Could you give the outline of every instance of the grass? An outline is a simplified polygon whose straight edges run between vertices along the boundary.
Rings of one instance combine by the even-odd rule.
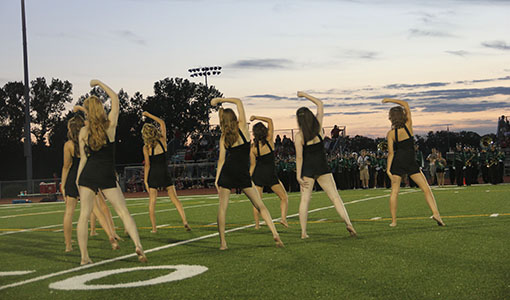
[[[333,208],[309,213],[308,233],[311,239],[301,240],[297,216],[289,218],[290,228],[276,225],[287,248],[277,250],[266,225],[259,230],[249,227],[226,234],[229,250],[220,252],[216,228],[217,198],[209,196],[181,197],[192,231],[186,232],[169,198],[161,198],[157,205],[158,224],[170,224],[151,235],[147,199],[134,199],[127,202],[138,226],[143,246],[147,251],[149,264],[141,265],[134,256],[118,260],[114,259],[134,252],[133,244],[123,233],[122,222],[115,218],[119,234],[125,238],[119,251],[112,251],[104,232],[98,227],[99,236],[89,238],[89,254],[96,264],[79,268],[80,256],[77,242],[73,252],[65,253],[61,227],[64,204],[0,205],[0,272],[34,270],[30,275],[0,276],[0,299],[194,299],[501,299],[510,299],[510,185],[434,189],[435,196],[446,227],[439,227],[429,218],[431,214],[421,192],[415,189],[403,189],[399,198],[398,227],[389,228],[388,190],[348,190],[340,193],[359,236],[351,239]],[[124,268],[164,265],[198,265],[208,267],[207,271],[191,278],[142,287],[79,291],[49,289],[49,284],[75,276],[94,272]],[[227,214],[227,229],[235,229],[253,223],[251,204],[244,196],[232,195]],[[87,284],[113,284],[152,279],[172,272],[167,270],[142,270],[92,280]],[[310,210],[328,207],[332,204],[323,192],[313,193]],[[273,194],[265,194],[264,199],[274,218],[279,217],[279,202]],[[289,194],[289,216],[298,213],[299,193]],[[61,271],[66,273],[12,287],[5,286]],[[198,240],[151,252],[154,248],[194,239]],[[18,230],[47,227],[23,232]],[[499,217],[488,217],[497,212]]]

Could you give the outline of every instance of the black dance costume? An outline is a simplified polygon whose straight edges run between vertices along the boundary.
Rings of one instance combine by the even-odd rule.
[[[109,142],[97,151],[89,150],[87,161],[80,175],[79,181],[78,185],[87,187],[91,189],[96,193],[97,193],[99,189],[104,189],[115,188],[117,184],[115,169],[114,164],[115,159],[114,155],[115,141],[113,142]]]
[[[152,147],[152,153],[149,157],[150,161],[150,167],[148,175],[148,184],[150,188],[165,188],[174,185],[174,182],[168,171],[168,163],[166,157],[166,152],[164,147],[160,140],[157,140],[163,151],[163,152],[154,156],[154,147]]]
[[[65,185],[65,190],[66,196],[77,198],[79,197],[79,194],[76,183],[77,172],[79,166],[80,158],[73,156],[72,159],[72,165],[68,172],[68,173]]]
[[[324,145],[322,137],[318,134],[316,135],[320,138],[320,142],[308,146],[305,141],[303,148],[302,176],[303,177],[307,177],[314,178],[324,174],[331,173],[324,150]]]
[[[406,174],[411,175],[421,172],[416,160],[415,156],[414,143],[414,139],[405,125],[404,124],[404,128],[409,137],[408,139],[403,140],[399,142],[397,128],[395,128],[394,156],[391,166],[390,172],[401,177]]]
[[[274,185],[279,184],[279,180],[277,176],[276,168],[275,163],[275,158],[273,150],[270,145],[266,140],[265,143],[270,150],[270,152],[266,154],[261,156],[260,153],[259,143],[256,144],[257,150],[256,165],[252,177],[253,182],[258,186],[266,186],[270,187]]]
[[[230,147],[226,149],[226,157],[218,181],[218,186],[229,189],[236,188],[245,188],[252,187],[252,181],[249,173],[250,163],[250,142],[248,142],[241,131],[239,129],[239,133],[244,143],[234,147]]]

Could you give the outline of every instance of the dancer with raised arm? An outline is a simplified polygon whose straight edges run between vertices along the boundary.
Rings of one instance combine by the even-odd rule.
[[[323,135],[321,131],[324,113],[323,105],[322,101],[303,92],[297,92],[297,97],[303,97],[314,103],[317,107],[317,113],[315,116],[307,107],[302,107],[297,110],[297,122],[300,130],[296,135],[295,139],[296,159],[296,176],[301,188],[301,199],[299,209],[299,216],[301,228],[301,238],[305,239],[309,237],[307,233],[307,226],[308,210],[315,181],[320,185],[334,205],[337,212],[345,223],[347,230],[351,236],[356,236],[356,231],[352,225],[348,214],[345,208],[341,198],[336,188],[336,184],[329,168],[324,150]]]
[[[84,120],[81,116],[77,114],[70,119],[67,124],[68,130],[68,140],[64,145],[64,155],[61,179],[61,187],[63,196],[66,206],[63,221],[63,229],[66,248],[66,252],[72,251],[72,220],[79,196],[78,189],[76,183],[77,173],[80,160],[79,149],[79,143],[78,139],[81,128],[85,125]],[[104,211],[99,211],[99,207],[94,202],[93,215],[97,214],[101,225],[110,239],[113,250],[119,249],[117,241],[118,237],[111,226],[111,224],[107,218],[112,216],[104,216]],[[92,232],[95,232],[95,227],[91,226]],[[95,224],[95,217],[93,222]],[[91,223],[92,226],[92,218]]]
[[[252,204],[259,212],[271,231],[277,247],[282,247],[284,246],[274,225],[270,213],[262,201],[259,194],[251,180],[249,171],[250,165],[250,141],[244,137],[249,137],[249,132],[245,114],[244,107],[240,99],[234,98],[215,98],[211,100],[211,105],[215,106],[225,102],[232,103],[236,105],[238,111],[239,121],[233,110],[220,108],[219,112],[220,126],[222,132],[219,145],[219,157],[217,167],[217,171],[215,184],[218,190],[219,198],[218,223],[218,228],[220,239],[220,250],[228,249],[225,237],[225,232],[226,212],[231,191],[234,188],[240,188],[250,200]]]
[[[91,96],[85,100],[84,105],[81,109],[85,112],[88,124],[82,128],[79,135],[80,159],[77,178],[81,203],[81,210],[77,228],[78,234],[78,240],[80,248],[82,265],[92,263],[88,253],[87,245],[88,241],[87,224],[96,195],[100,190],[111,203],[124,224],[125,228],[135,245],[135,251],[141,263],[148,261],[143,251],[135,221],[131,216],[127,208],[124,196],[117,182],[114,163],[114,152],[116,128],[119,114],[119,100],[117,94],[103,83],[97,80],[91,80],[90,85],[102,88],[111,99],[111,110],[107,116],[103,105],[97,97]]]
[[[146,189],[149,193],[149,214],[152,226],[152,233],[157,233],[155,210],[155,206],[158,194],[158,188],[165,188],[169,197],[176,208],[182,220],[184,226],[187,231],[192,230],[188,224],[182,204],[178,199],[173,179],[168,172],[168,162],[166,156],[167,149],[166,128],[165,122],[161,119],[147,112],[143,112],[142,115],[156,121],[159,125],[159,129],[151,123],[144,123],[142,130],[142,135],[144,142],[143,150],[145,166],[144,167],[144,181]]]
[[[280,199],[281,218],[280,222],[284,227],[289,227],[286,219],[288,207],[288,196],[283,185],[278,178],[275,164],[274,147],[274,131],[273,122],[271,118],[259,116],[251,116],[250,121],[258,120],[268,123],[267,128],[261,121],[253,126],[253,130],[254,142],[251,148],[250,155],[251,160],[250,169],[250,174],[262,200],[263,190],[264,186],[269,187]],[[253,210],[256,230],[260,227],[259,222],[259,211],[254,207]]]
[[[421,171],[415,159],[414,142],[412,123],[411,111],[407,102],[402,100],[385,98],[381,103],[394,103],[400,105],[390,109],[389,114],[389,119],[392,124],[392,128],[387,134],[388,149],[387,168],[387,173],[391,180],[390,208],[392,219],[390,226],[395,227],[397,224],[396,211],[397,213],[397,199],[400,188],[402,177],[406,174],[413,180],[424,193],[426,201],[433,213],[432,217],[440,227],[445,225],[440,216],[434,196],[424,175]]]

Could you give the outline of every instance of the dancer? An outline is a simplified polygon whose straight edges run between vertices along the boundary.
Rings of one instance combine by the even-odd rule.
[[[215,184],[218,190],[219,198],[218,223],[218,228],[220,239],[220,250],[224,250],[228,249],[225,237],[225,226],[226,214],[230,193],[232,188],[241,188],[253,205],[259,212],[271,231],[277,247],[282,247],[284,246],[274,225],[270,213],[262,201],[259,194],[251,180],[249,171],[250,165],[250,142],[244,137],[249,136],[249,132],[243,105],[240,99],[234,98],[215,98],[211,100],[211,105],[214,106],[224,102],[232,103],[236,105],[238,110],[239,120],[233,110],[220,108],[219,111],[220,127],[222,132],[220,139],[219,154]]]
[[[415,158],[414,145],[411,111],[407,102],[400,100],[385,98],[381,103],[394,103],[400,105],[390,109],[389,114],[389,119],[392,124],[392,128],[387,135],[388,146],[387,173],[391,180],[390,208],[392,219],[391,227],[395,227],[397,224],[396,214],[397,210],[397,199],[402,178],[406,173],[413,180],[424,193],[426,201],[433,213],[432,217],[440,227],[445,225],[440,216],[434,196],[424,175],[420,170]]]
[[[315,116],[308,108],[304,107],[299,108],[296,113],[298,126],[300,130],[296,135],[295,139],[296,159],[297,170],[296,177],[301,187],[301,198],[299,210],[299,216],[301,228],[301,238],[305,239],[309,237],[307,233],[307,226],[308,210],[315,181],[320,185],[334,205],[337,212],[345,223],[347,230],[351,236],[356,236],[356,232],[350,220],[341,198],[337,191],[335,182],[332,174],[328,166],[324,149],[323,136],[321,132],[322,124],[324,113],[322,101],[303,92],[297,92],[297,97],[303,97],[314,103],[317,107],[317,115]]]
[[[142,115],[156,121],[159,125],[160,129],[149,123],[144,124],[142,130],[142,135],[144,142],[143,151],[145,164],[144,169],[144,182],[150,198],[149,203],[149,214],[152,226],[152,233],[157,233],[155,210],[155,206],[158,194],[158,188],[165,188],[171,200],[175,206],[182,220],[184,226],[187,231],[192,230],[188,224],[182,204],[178,199],[173,179],[168,172],[168,163],[166,157],[166,147],[167,143],[166,136],[166,126],[163,120],[147,112],[143,112]]]
[[[72,251],[72,219],[78,200],[79,194],[76,182],[77,173],[80,160],[78,138],[81,128],[85,126],[84,119],[79,115],[75,115],[69,120],[67,125],[68,129],[68,140],[64,145],[64,157],[63,161],[61,188],[66,207],[63,220],[63,229],[66,248],[65,251],[68,252]],[[108,224],[107,220],[103,216],[95,204],[93,209],[94,213],[91,214],[91,236],[95,231],[95,217],[92,222],[92,216],[98,214],[100,223],[109,237],[114,237],[114,239],[110,239],[110,241],[114,250],[119,249],[118,243],[115,239],[116,235]]]
[[[288,227],[288,224],[286,219],[288,207],[288,196],[281,182],[278,178],[275,163],[273,135],[274,131],[273,122],[271,118],[259,116],[251,116],[250,121],[258,120],[268,123],[268,128],[261,122],[259,122],[253,126],[253,130],[254,142],[250,152],[251,163],[250,166],[250,174],[262,200],[263,188],[265,186],[270,187],[273,192],[280,198],[281,217],[280,222],[283,226]],[[258,211],[254,206],[253,211],[256,229],[260,228],[259,221],[259,213]]]
[[[101,191],[112,204],[117,213],[122,220],[126,229],[135,245],[139,261],[147,262],[139,237],[137,227],[126,206],[125,199],[117,182],[114,165],[114,151],[116,127],[119,114],[119,99],[115,92],[99,80],[91,80],[90,85],[102,88],[111,99],[111,110],[107,117],[102,103],[97,97],[91,96],[85,100],[84,107],[78,107],[85,112],[88,124],[82,128],[79,135],[80,161],[77,179],[81,203],[80,217],[78,223],[78,240],[80,248],[82,265],[92,263],[89,257],[87,247],[88,238],[87,233],[87,222],[92,211],[96,194]]]

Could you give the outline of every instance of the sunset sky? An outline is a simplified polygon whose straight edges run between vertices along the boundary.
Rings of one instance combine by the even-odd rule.
[[[196,82],[203,82],[203,78],[190,78],[187,69],[196,67],[216,65],[223,66],[222,75],[209,78],[209,83],[229,97],[239,97],[244,101],[248,116],[254,114],[272,117],[278,129],[296,128],[294,116],[296,109],[308,103],[296,98],[296,91],[302,90],[324,100],[326,115],[324,126],[346,125],[348,135],[384,136],[389,127],[387,112],[391,106],[379,103],[385,96],[409,100],[412,109],[415,132],[421,134],[434,130],[446,130],[447,123],[452,131],[471,130],[483,134],[496,132],[498,116],[510,114],[510,1],[479,1],[475,0],[439,1],[344,1],[326,0],[260,1],[232,0],[217,1],[199,0],[114,0],[102,1],[26,0],[30,79],[41,77],[69,80],[72,84],[75,100],[90,89],[88,84],[91,78],[101,79],[116,90],[124,89],[131,95],[138,90],[145,96],[151,95],[154,82],[167,77],[184,77]],[[0,30],[3,42],[0,48],[0,85],[23,79],[20,1],[2,0],[0,4]]]

